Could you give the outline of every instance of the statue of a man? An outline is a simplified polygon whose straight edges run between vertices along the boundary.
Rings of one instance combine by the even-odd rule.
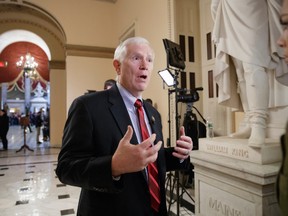
[[[43,97],[44,93],[43,87],[41,85],[39,81],[38,84],[37,84],[35,92],[34,91],[35,97],[39,98],[42,97]]]
[[[279,22],[279,13],[281,4],[281,0],[243,0],[239,1],[235,0],[212,0],[211,5],[212,16],[214,21],[214,25],[212,39],[216,46],[216,57],[215,62],[214,77],[219,87],[219,103],[225,105],[239,109],[243,109],[245,113],[244,119],[246,126],[243,130],[230,135],[231,137],[244,138],[249,138],[248,142],[250,146],[260,146],[265,143],[266,131],[268,116],[268,107],[288,106],[288,97],[278,100],[274,98],[277,93],[277,86],[288,81],[287,71],[287,66],[283,58],[283,52],[276,42],[282,32],[282,28]],[[281,83],[275,85],[274,78]]]

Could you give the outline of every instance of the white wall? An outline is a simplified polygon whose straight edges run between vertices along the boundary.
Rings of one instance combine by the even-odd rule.
[[[87,0],[64,0],[60,1],[42,0],[30,0],[35,4],[43,8],[55,18],[60,23],[64,30],[69,45],[79,45],[115,48],[118,44],[121,35],[133,24],[136,35],[145,37],[151,42],[156,54],[156,60],[154,70],[151,81],[150,87],[144,95],[144,98],[151,98],[156,104],[163,118],[164,129],[163,130],[166,137],[168,133],[167,117],[168,113],[168,95],[167,90],[163,90],[162,79],[158,76],[157,71],[166,68],[166,55],[162,40],[164,38],[168,38],[169,32],[168,11],[170,0],[147,0],[143,1],[137,0],[118,0],[116,4]],[[67,94],[66,99],[66,114],[71,103],[76,97],[83,94],[88,89],[102,89],[104,81],[109,78],[115,78],[115,73],[112,66],[112,59],[84,57],[68,56],[66,60],[66,90]],[[65,99],[55,98],[61,100],[53,103],[61,103]],[[51,82],[51,93],[53,87]],[[56,115],[58,113],[51,111]]]
[[[97,58],[87,57],[82,57],[68,56],[67,59],[67,69],[66,67],[67,73],[67,108],[69,108],[73,100],[77,97],[84,94],[88,90],[103,90],[105,80],[110,79],[115,79],[116,75],[112,63],[112,59]]]
[[[115,46],[117,36],[114,30],[117,23],[115,20],[114,11],[113,13],[114,4],[99,1],[87,0],[60,0],[62,1],[54,0],[32,0],[28,1],[33,3],[42,7],[53,16],[60,24],[63,28],[66,34],[67,40],[67,44],[85,45],[94,46],[111,47]]]
[[[134,24],[136,36],[141,36],[147,38],[150,42],[155,51],[156,56],[154,68],[149,88],[145,92],[143,96],[145,98],[151,98],[156,103],[158,110],[162,116],[163,132],[166,139],[168,135],[168,93],[167,89],[163,89],[163,84],[158,72],[158,71],[166,68],[166,54],[162,39],[169,37],[169,23],[168,10],[170,1],[164,0],[147,0],[143,1],[137,0],[119,0],[115,5],[114,11],[117,22],[115,26],[115,32],[119,39],[128,28]]]

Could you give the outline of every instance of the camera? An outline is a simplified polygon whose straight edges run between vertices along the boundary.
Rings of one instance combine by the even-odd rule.
[[[203,89],[203,88],[201,87],[197,88],[191,91],[190,89],[190,93],[187,94],[187,90],[178,91],[181,93],[178,95],[177,96],[177,102],[188,103],[192,103],[198,101],[200,97],[199,98],[199,94],[198,91],[202,91]]]

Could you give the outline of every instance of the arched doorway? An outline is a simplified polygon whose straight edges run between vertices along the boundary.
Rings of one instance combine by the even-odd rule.
[[[8,45],[15,46],[17,43],[22,44],[30,44],[30,48],[33,46],[38,46],[38,54],[42,49],[42,53],[46,53],[46,59],[40,58],[37,61],[47,61],[46,68],[48,72],[48,76],[43,73],[39,72],[41,76],[42,82],[40,79],[36,82],[32,81],[32,91],[36,89],[37,84],[40,83],[47,96],[47,84],[50,80],[51,92],[49,88],[50,99],[48,106],[50,106],[50,143],[51,147],[58,147],[61,145],[62,129],[65,121],[66,113],[66,105],[65,101],[66,97],[66,79],[65,61],[66,57],[65,52],[66,36],[61,26],[55,18],[50,14],[36,5],[26,2],[5,1],[0,3],[0,37],[4,35],[8,32],[18,31],[18,34],[14,32],[14,41],[10,39],[10,44],[5,40],[1,40],[0,47],[2,46],[2,50],[9,50]],[[19,32],[29,32],[35,35],[41,39],[32,41],[26,38],[19,40],[20,35]],[[5,69],[9,69],[9,65],[14,65],[16,63],[10,61],[6,54],[1,52],[1,61],[7,61],[8,65]],[[0,76],[4,73],[9,73],[9,71],[5,70],[0,72]],[[1,85],[4,80],[0,77],[0,81]]]
[[[41,43],[38,42],[39,40],[36,35],[30,32],[22,30],[14,30],[3,33],[1,36],[2,45],[0,48],[0,59],[5,59],[6,67],[0,67],[0,77],[1,83],[5,83],[7,85],[2,85],[1,109],[5,103],[10,109],[10,114],[19,115],[23,114],[27,112],[33,113],[38,111],[42,106],[46,111],[50,106],[50,89],[49,72],[48,63],[51,56],[48,48],[46,53],[45,50],[40,47]],[[32,75],[31,73],[28,78],[24,75],[23,64],[16,66],[17,62],[19,63],[21,56],[25,58],[28,53],[37,65]],[[44,48],[48,47],[44,42]],[[8,94],[4,94],[5,91]]]

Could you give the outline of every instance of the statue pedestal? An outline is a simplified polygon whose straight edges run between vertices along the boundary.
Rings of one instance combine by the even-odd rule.
[[[235,215],[240,216],[252,216],[271,215],[276,216],[281,215],[278,206],[275,194],[275,183],[281,162],[281,150],[279,141],[267,140],[261,148],[252,148],[248,146],[248,140],[244,139],[234,139],[226,137],[219,137],[211,139],[199,139],[199,150],[191,152],[191,160],[194,166],[195,178],[195,214],[202,216]]]

